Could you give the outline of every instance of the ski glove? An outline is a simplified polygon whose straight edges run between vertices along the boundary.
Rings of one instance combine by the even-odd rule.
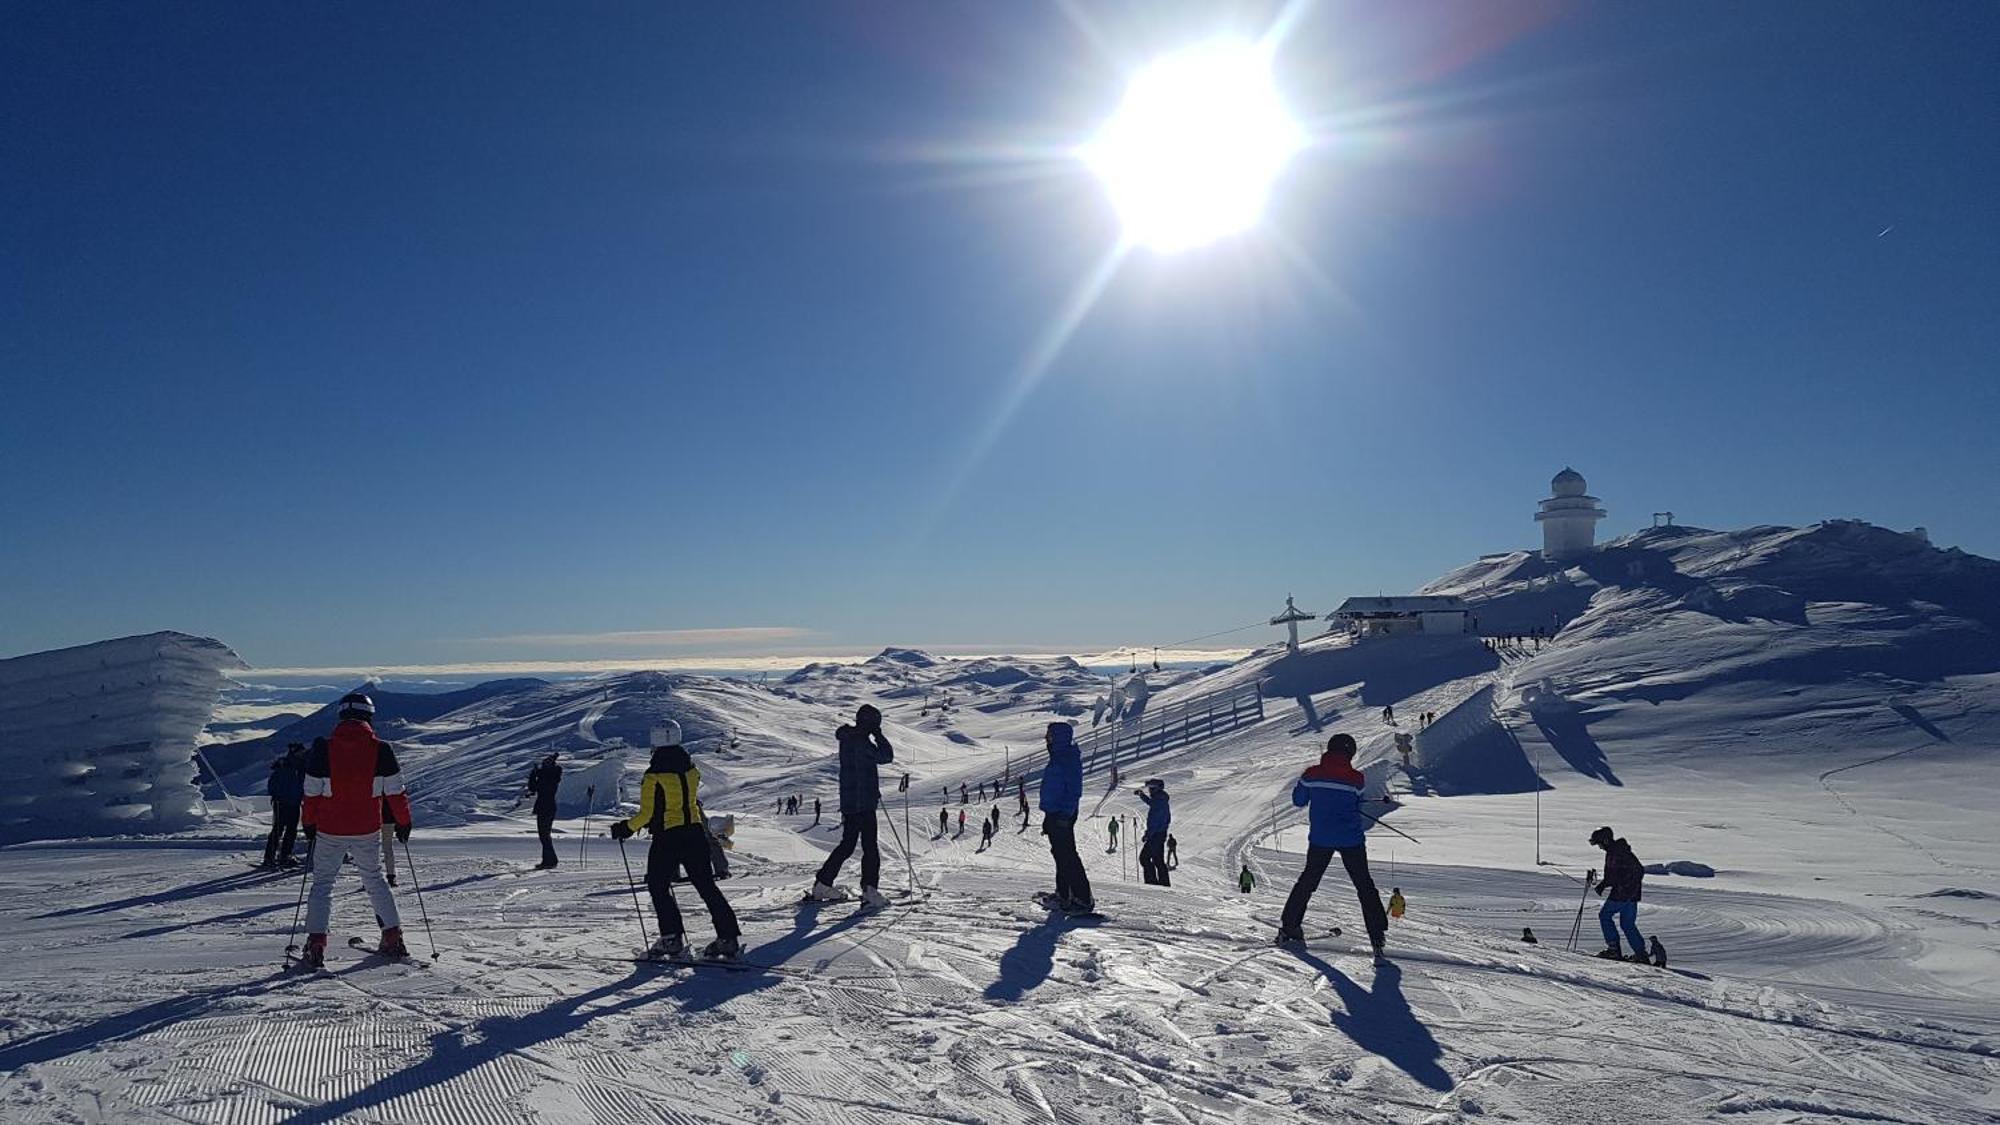
[[[618,821],[611,824],[610,833],[614,839],[622,841],[630,838],[635,834],[626,822]]]
[[[394,830],[395,835],[398,841],[406,843],[410,837],[412,829],[412,825],[408,824],[397,824]]]

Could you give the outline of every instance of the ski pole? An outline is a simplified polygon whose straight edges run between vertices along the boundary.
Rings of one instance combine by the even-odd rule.
[[[909,892],[914,896],[914,867],[910,854],[901,834],[897,830],[894,817],[892,815],[886,819],[892,835],[905,859],[909,878]]]
[[[408,846],[408,841],[404,840],[401,845],[419,905],[421,917],[424,923],[427,939],[432,949],[432,961],[439,960],[439,953],[435,944],[434,936],[421,891],[421,885],[414,864],[413,856]]]
[[[303,866],[298,897],[291,929],[285,949],[288,961],[291,954],[297,951],[296,936],[307,885],[312,871],[312,850],[309,846],[307,861]]]
[[[1572,929],[1567,947],[1569,951],[1574,951],[1576,943],[1580,935],[1581,920],[1586,906],[1592,883],[1594,882],[1595,873],[1594,868],[1588,871],[1584,882],[1578,910]]]
[[[1357,810],[1370,821],[1420,846],[1421,842],[1414,837],[1386,823],[1363,810]]]
[[[642,940],[648,948],[652,945],[644,922],[643,913],[632,877],[628,854],[622,837],[618,842],[627,878],[628,889],[632,896],[635,908],[635,915],[638,919],[642,934]]]
[[[586,813],[584,830],[579,839],[579,868],[587,870],[587,842],[589,838],[590,820],[594,795],[594,786],[588,786],[586,800]]]

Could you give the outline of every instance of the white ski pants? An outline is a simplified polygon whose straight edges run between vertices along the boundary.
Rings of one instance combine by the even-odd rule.
[[[359,836],[343,836],[320,833],[313,847],[312,860],[312,878],[306,914],[307,933],[322,934],[328,932],[334,887],[345,857],[351,854],[365,889],[384,929],[400,927],[400,918],[395,899],[382,870],[380,845],[376,833]]]

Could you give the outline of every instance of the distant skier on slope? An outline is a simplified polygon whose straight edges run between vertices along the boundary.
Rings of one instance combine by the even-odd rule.
[[[323,746],[318,741],[306,757],[302,818],[312,851],[312,879],[306,914],[307,941],[301,964],[316,968],[324,965],[334,886],[346,857],[351,854],[382,928],[376,952],[389,957],[408,957],[395,898],[383,875],[376,846],[385,804],[392,812],[396,837],[407,842],[411,829],[410,809],[398,763],[391,747],[377,738],[370,724],[375,710],[371,698],[356,691],[341,698],[337,726]]]
[[[293,742],[288,745],[286,754],[271,763],[267,788],[273,816],[261,866],[266,868],[297,867],[299,862],[294,856],[304,793],[304,774],[306,749],[303,743]]]
[[[941,807],[939,815],[939,825],[937,837],[941,838],[948,834],[949,830],[949,811],[947,807]]]
[[[1145,831],[1138,859],[1144,883],[1151,885],[1169,886],[1170,882],[1165,854],[1166,841],[1171,820],[1170,798],[1162,779],[1149,779],[1144,788],[1135,791],[1140,800],[1148,806]]]
[[[1257,880],[1249,866],[1246,862],[1242,867],[1238,881],[1240,893],[1247,895],[1251,893]]]
[[[558,857],[552,841],[552,826],[557,810],[557,800],[562,772],[556,753],[551,752],[529,772],[524,796],[534,796],[533,807],[542,854],[537,870],[553,868],[558,865]]]
[[[1597,829],[1590,835],[1590,843],[1607,852],[1603,876],[1594,889],[1601,895],[1610,892],[1600,909],[1600,925],[1607,947],[1597,955],[1606,959],[1622,959],[1638,962],[1647,961],[1647,947],[1635,922],[1641,897],[1644,867],[1625,839],[1616,836],[1608,825]],[[1618,930],[1620,926],[1632,948],[1632,954],[1626,958],[1621,951]]]
[[[1106,851],[1107,855],[1117,852],[1119,825],[1119,819],[1115,816],[1110,819],[1108,826],[1108,845]]]
[[[819,901],[835,901],[840,895],[832,886],[843,864],[859,843],[862,852],[860,880],[864,907],[884,907],[889,901],[878,889],[880,856],[877,840],[877,809],[879,805],[879,766],[893,761],[893,750],[882,729],[882,715],[876,707],[865,703],[858,708],[854,723],[837,729],[841,839],[819,871],[808,896]]]
[[[611,824],[610,834],[622,843],[642,828],[651,834],[645,879],[661,932],[644,956],[655,959],[680,957],[686,954],[685,926],[670,886],[674,875],[682,872],[708,909],[718,937],[702,950],[702,956],[713,959],[734,959],[741,954],[740,929],[736,915],[715,881],[706,818],[699,801],[700,772],[683,746],[679,723],[669,720],[652,730],[652,756],[641,782],[640,807],[634,817]]]
[[[1406,910],[1406,902],[1399,887],[1392,887],[1392,893],[1389,899],[1387,908],[1389,917],[1394,920],[1399,920],[1403,918]]]
[[[1339,853],[1357,894],[1376,963],[1385,965],[1386,912],[1368,867],[1365,839],[1365,823],[1360,807],[1366,781],[1351,762],[1358,748],[1351,735],[1339,733],[1332,736],[1319,763],[1306,770],[1292,788],[1293,805],[1309,808],[1309,844],[1303,869],[1288,898],[1277,937],[1281,943],[1302,942],[1305,910],[1335,852]]]
[[[1048,762],[1040,783],[1039,807],[1043,814],[1042,833],[1048,837],[1055,871],[1055,890],[1052,901],[1056,908],[1072,913],[1089,913],[1095,910],[1090,884],[1075,843],[1075,829],[1083,787],[1081,754],[1074,742],[1074,727],[1066,721],[1049,722],[1045,734]]]
[[[1177,840],[1170,831],[1166,837],[1165,844],[1168,870],[1178,869],[1178,853]]]

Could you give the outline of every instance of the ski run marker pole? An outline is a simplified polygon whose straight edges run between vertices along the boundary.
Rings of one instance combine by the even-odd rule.
[[[586,802],[586,812],[584,828],[579,840],[579,865],[581,869],[587,870],[587,842],[589,838],[590,819],[594,797],[594,785],[587,787]]]

